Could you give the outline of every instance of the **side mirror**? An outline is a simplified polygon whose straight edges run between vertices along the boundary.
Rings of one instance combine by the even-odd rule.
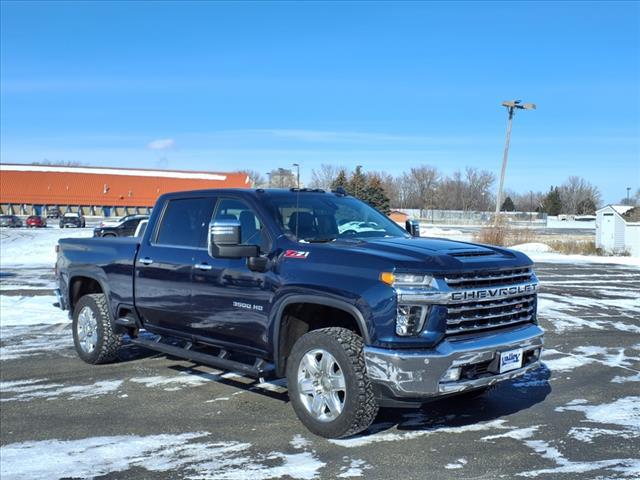
[[[241,245],[241,225],[239,221],[235,220],[217,220],[210,223],[209,229],[208,246],[209,253],[212,257],[223,258],[232,258],[255,257],[259,257],[259,247],[255,245]]]
[[[406,229],[412,236],[416,237],[420,237],[420,224],[418,220],[407,220],[405,224]]]

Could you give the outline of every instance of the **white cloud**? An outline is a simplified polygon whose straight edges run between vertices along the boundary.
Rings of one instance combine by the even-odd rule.
[[[152,141],[148,144],[148,148],[152,150],[166,150],[171,148],[175,146],[175,140],[170,138],[166,138],[164,139],[157,139]]]

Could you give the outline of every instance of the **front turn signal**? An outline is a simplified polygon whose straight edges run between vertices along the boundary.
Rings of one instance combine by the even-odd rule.
[[[380,280],[384,283],[392,286],[395,281],[395,276],[393,273],[389,272],[382,272],[380,275]]]

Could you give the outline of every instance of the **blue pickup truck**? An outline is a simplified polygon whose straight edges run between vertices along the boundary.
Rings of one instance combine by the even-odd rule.
[[[142,238],[77,238],[60,240],[56,268],[59,305],[72,316],[74,344],[81,359],[93,364],[115,361],[123,339],[151,349],[261,379],[286,377],[291,402],[298,417],[311,432],[330,438],[349,436],[369,427],[380,407],[410,407],[451,394],[479,395],[500,381],[511,379],[539,366],[543,335],[536,318],[538,281],[527,255],[501,248],[432,238],[421,238],[414,228],[411,234],[365,203],[340,191],[225,189],[164,194],[158,200]]]

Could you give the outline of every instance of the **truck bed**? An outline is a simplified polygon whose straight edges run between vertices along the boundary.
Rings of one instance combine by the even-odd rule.
[[[134,269],[136,256],[139,246],[139,239],[135,238],[66,238],[59,241],[59,250],[56,270],[62,278],[61,285],[73,290],[74,280],[82,277],[86,277],[96,280],[100,285],[110,301],[110,308],[114,319],[120,305],[134,305]],[[62,290],[63,300],[72,312],[74,306],[69,304],[69,291]]]

